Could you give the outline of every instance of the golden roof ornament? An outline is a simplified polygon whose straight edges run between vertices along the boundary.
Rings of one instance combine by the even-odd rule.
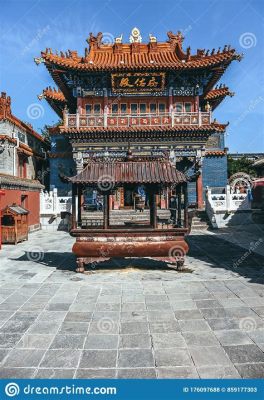
[[[151,34],[149,34],[150,43],[157,43],[157,38]]]
[[[123,34],[119,35],[121,36],[115,38],[115,44],[122,44],[122,42]]]
[[[141,43],[142,41],[142,37],[138,28],[136,27],[134,27],[131,32],[130,39],[129,37],[130,43]]]

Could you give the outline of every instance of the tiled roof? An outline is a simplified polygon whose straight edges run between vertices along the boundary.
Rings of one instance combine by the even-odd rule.
[[[54,54],[48,49],[40,54],[46,64],[51,64],[68,69],[84,71],[100,71],[123,70],[125,71],[130,69],[143,70],[149,69],[154,70],[184,70],[211,67],[223,64],[227,64],[236,59],[240,60],[240,56],[236,53],[235,49],[231,49],[214,54],[199,53],[191,56],[184,55],[182,59],[171,45],[167,43],[159,43],[156,51],[150,51],[148,45],[144,44],[140,44],[139,51],[135,53],[131,52],[131,45],[127,44],[122,46],[122,52],[115,52],[115,45],[103,45],[95,51],[88,53],[87,57],[83,57],[76,54],[76,52],[71,52],[66,56]]]
[[[196,54],[191,54],[191,50],[189,46],[185,52],[182,47],[183,37],[180,31],[174,35],[171,31],[167,33],[169,39],[165,42],[158,42],[156,38],[151,35],[149,43],[141,43],[141,40],[134,41],[130,36],[130,43],[122,43],[122,37],[116,38],[114,44],[104,43],[103,35],[100,31],[95,37],[91,32],[87,41],[89,45],[89,49],[85,49],[85,56],[78,55],[77,51],[68,50],[67,52],[53,53],[51,47],[42,52],[40,58],[35,58],[36,63],[44,62],[48,65],[54,65],[68,69],[84,71],[104,71],[137,69],[138,70],[147,69],[156,70],[181,70],[211,67],[219,65],[228,65],[231,61],[236,59],[240,60],[241,56],[230,46],[224,46],[223,50],[214,51],[198,49]],[[56,73],[63,71],[56,70]]]
[[[208,92],[204,98],[206,99],[204,100],[211,100],[227,96],[233,96],[234,94],[234,93],[230,91],[228,87],[224,86],[224,87],[215,88]]]
[[[176,125],[173,127],[160,126],[152,127],[132,126],[130,127],[111,127],[103,128],[105,127],[73,128],[68,128],[64,126],[60,126],[58,127],[61,133],[86,133],[84,132],[91,133],[97,133],[101,132],[106,134],[128,132],[141,132],[145,133],[160,132],[174,133],[172,132],[187,132],[191,133],[200,132],[224,132],[227,125],[225,124],[220,124],[215,122],[210,124],[198,126],[199,125]]]
[[[87,165],[84,170],[75,176],[67,179],[73,183],[82,183],[101,184],[102,188],[120,183],[161,183],[176,184],[187,181],[186,176],[181,172],[176,170],[176,168],[166,161],[128,161],[126,162],[92,162]]]
[[[42,94],[37,97],[41,100],[42,98],[53,100],[57,102],[64,103],[66,102],[65,96],[63,94],[59,89],[57,91],[55,88],[47,87],[48,88],[44,89]]]
[[[2,119],[2,121],[6,120],[10,122],[28,133],[33,136],[37,139],[45,143],[45,139],[33,129],[31,125],[26,123],[22,121],[18,118],[13,115],[11,111],[11,100],[10,96],[6,96],[6,92],[1,92],[0,101],[0,122]]]

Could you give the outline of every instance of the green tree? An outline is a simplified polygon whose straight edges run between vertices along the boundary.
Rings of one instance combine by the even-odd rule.
[[[239,159],[234,159],[230,156],[229,155],[227,159],[228,165],[228,177],[229,177],[238,172],[243,172],[248,174],[253,177],[257,176],[256,171],[252,166],[253,161],[248,160],[245,156]]]

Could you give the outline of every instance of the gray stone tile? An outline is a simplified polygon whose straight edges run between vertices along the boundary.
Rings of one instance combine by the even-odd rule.
[[[236,367],[239,373],[243,379],[249,378],[248,379],[264,378],[264,363],[249,363],[247,364],[237,364]]]
[[[0,365],[2,361],[3,363],[3,361],[7,355],[9,351],[10,350],[4,349],[0,349]]]
[[[106,318],[100,320],[91,322],[90,325],[89,330],[89,334],[110,334],[108,335],[117,334],[119,331],[119,323],[120,322],[111,320],[111,319]]]
[[[247,363],[257,363],[264,362],[264,354],[256,345],[252,344],[251,344],[246,345],[226,346],[223,347],[231,360],[234,364]]]
[[[125,335],[121,335],[120,338],[119,344],[119,348],[124,349],[138,348],[149,349],[151,346],[150,336],[146,334],[135,334],[133,335],[127,334]]]
[[[89,323],[87,322],[71,322],[65,321],[67,322],[63,322],[62,325],[61,325],[58,333],[61,334],[78,334],[82,335],[83,334],[87,334],[89,327]]]
[[[181,331],[184,332],[186,332],[191,331],[189,332],[198,331],[210,331],[210,327],[207,322],[203,319],[197,320],[199,319],[195,319],[193,320],[180,320],[179,322]]]
[[[20,308],[20,310],[25,312],[27,311],[31,312],[32,311],[40,312],[43,311],[47,304],[46,302],[40,303],[30,302],[30,301],[26,303]]]
[[[71,304],[72,303],[49,303],[47,307],[45,308],[49,311],[67,311],[69,308]]]
[[[118,347],[118,335],[101,335],[97,334],[95,335],[89,334],[86,339],[84,347],[86,349],[117,349]]]
[[[94,311],[94,310],[96,306],[96,301],[92,302],[94,303],[89,303],[89,304],[81,302],[82,303],[75,303],[77,302],[72,303],[72,304],[69,309],[70,312],[84,312],[82,313],[90,312]]]
[[[194,331],[196,332],[183,332],[183,336],[188,346],[219,346],[220,344],[216,337],[215,336],[212,332],[198,332]]]
[[[93,321],[97,321],[101,320],[101,321],[105,320],[114,321],[119,321],[120,317],[120,313],[117,311],[95,311],[93,314],[92,319]]]
[[[219,346],[203,347],[201,351],[201,347],[195,346],[191,346],[193,347],[189,347],[189,350],[196,366],[198,369],[198,367],[207,366],[220,366],[231,365],[231,361],[230,360],[223,349]]]
[[[216,300],[198,300],[197,299],[196,304],[199,309],[214,308],[222,308],[222,305]]]
[[[66,334],[68,335],[57,334],[52,342],[50,346],[50,349],[82,349],[83,347],[86,336],[82,335],[74,334],[75,335]]]
[[[203,317],[201,310],[197,309],[193,309],[189,310],[177,310],[174,312],[176,319],[180,320],[197,319],[202,319]]]
[[[112,379],[116,377],[116,374],[118,372],[114,369],[78,369],[76,373],[76,374],[75,378],[80,379]]]
[[[231,318],[218,318],[216,319],[207,319],[207,321],[212,330],[230,330],[239,329],[240,320],[239,319]]]
[[[144,334],[148,333],[148,324],[145,322],[137,322],[132,321],[134,322],[122,322],[121,325],[120,333],[123,334]]]
[[[205,379],[237,379],[241,378],[237,370],[234,366],[221,366],[216,365],[212,366],[198,367],[198,371],[200,378]]]
[[[145,298],[146,303],[161,302],[168,302],[168,298],[167,295],[146,295]]]
[[[5,333],[0,333],[0,348],[12,348],[18,343],[22,336],[22,333],[11,333],[13,334]]]
[[[264,329],[258,329],[256,330],[249,330],[247,333],[252,340],[257,344],[264,344]]]
[[[120,351],[119,349],[118,360],[118,368],[129,368],[150,367],[154,367],[154,361],[152,351],[147,349],[141,349],[125,350],[121,349]]]
[[[143,368],[145,369],[138,368],[135,368],[131,369],[121,369],[117,370],[117,378],[120,379],[155,379],[156,377],[156,372],[154,368]]]
[[[203,318],[208,319],[225,318],[231,317],[229,316],[225,308],[207,308],[205,309],[200,309],[201,313],[203,317]]]
[[[117,303],[97,303],[95,307],[95,310],[98,311],[120,311],[121,307],[121,304]]]
[[[81,351],[79,350],[65,349],[55,350],[49,349],[46,353],[40,365],[40,368],[52,368],[69,369],[76,368],[79,362]]]
[[[90,322],[92,318],[92,313],[90,312],[70,312],[72,311],[68,312],[64,320],[64,322]]]
[[[61,321],[51,320],[52,321],[46,320],[38,320],[29,328],[28,333],[33,334],[53,334],[57,333],[61,323]]]
[[[146,304],[142,302],[143,303],[122,303],[122,310],[123,312],[134,311],[145,311],[146,309]]]
[[[116,366],[117,352],[116,350],[84,350],[82,356],[79,367],[80,369],[87,368],[115,368]]]
[[[121,302],[121,296],[119,295],[103,295],[105,296],[100,296],[98,299],[98,303],[109,303],[107,302],[117,304]]]
[[[28,330],[32,323],[30,320],[16,319],[9,319],[0,329],[0,333],[24,333]]]
[[[214,331],[214,333],[218,339],[222,346],[223,345],[235,345],[250,344],[254,343],[250,339],[246,333],[240,330],[221,330],[217,331]]]
[[[172,348],[168,349],[159,349],[155,350],[154,355],[157,367],[170,366],[168,367],[181,366],[191,366],[193,365],[189,353],[187,349],[179,349],[175,348],[171,349]]]
[[[155,303],[147,303],[147,305],[146,306],[148,311],[169,311],[171,310],[171,306],[169,302],[157,302]]]
[[[3,365],[5,367],[11,368],[14,367],[26,367],[30,368],[38,366],[45,352],[45,350],[32,349],[13,349],[8,355]]]
[[[128,311],[124,312],[121,312],[120,317],[122,322],[129,321],[147,321],[147,312],[145,311]]]
[[[174,311],[181,310],[190,310],[197,309],[197,307],[196,302],[192,300],[188,300],[182,301],[183,300],[178,300],[178,301],[171,303],[172,308]]]
[[[73,378],[75,373],[75,369],[58,369],[48,368],[42,369],[42,368],[37,370],[34,376],[34,379],[71,379]]]
[[[180,332],[180,328],[179,323],[178,321],[173,320],[171,321],[160,321],[150,322],[149,325],[150,333],[169,333]]]
[[[153,343],[154,349],[172,348],[176,347],[177,348],[181,347],[182,348],[186,347],[186,345],[185,341],[183,337],[180,333],[159,333],[155,334],[152,334]]]
[[[136,303],[143,302],[144,304],[145,300],[145,296],[142,294],[139,294],[135,295],[123,295],[122,298],[122,303],[130,303],[134,302]]]
[[[195,368],[193,367],[172,367],[168,368],[157,368],[158,378],[165,379],[195,379],[199,378],[199,376]]]
[[[148,311],[147,313],[148,319],[150,322],[155,321],[171,321],[175,320],[175,316],[173,312],[171,311]]]
[[[50,335],[46,334],[43,335],[39,334],[27,334],[23,336],[22,336],[21,340],[17,343],[16,348],[29,348],[42,349],[48,349],[54,337],[54,335]]]
[[[36,368],[1,368],[0,371],[0,378],[3,379],[8,379],[12,378],[17,379],[28,379],[33,377],[36,370],[34,369]]]
[[[252,311],[249,307],[243,306],[245,307],[237,307],[225,308],[226,312],[227,312],[228,316],[235,318],[256,317],[257,317],[254,311]]]
[[[260,307],[254,307],[256,306],[252,307],[253,311],[257,313],[260,317],[264,318],[264,306]]]
[[[67,313],[66,311],[45,311],[45,310],[39,314],[39,316],[38,321],[40,322],[51,321],[55,321],[60,322],[58,321],[63,321]]]

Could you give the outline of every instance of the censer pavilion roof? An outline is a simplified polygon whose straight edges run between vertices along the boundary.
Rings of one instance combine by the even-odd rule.
[[[66,179],[72,183],[97,184],[103,188],[106,187],[110,188],[116,184],[128,183],[161,184],[179,184],[187,181],[186,176],[175,168],[169,161],[127,161],[123,162],[90,162],[80,173],[73,177]]]

